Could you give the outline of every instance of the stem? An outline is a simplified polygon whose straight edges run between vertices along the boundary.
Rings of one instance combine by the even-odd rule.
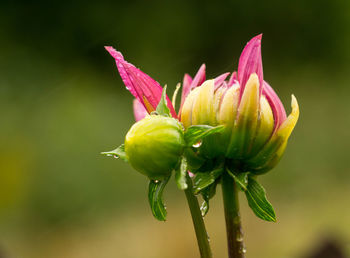
[[[192,188],[193,188],[191,179],[190,178],[188,174],[187,176],[187,180],[188,188],[184,190],[186,195],[187,201],[189,206],[196,235],[201,258],[212,258],[212,255],[209,243],[209,239],[201,213],[197,198],[195,196],[193,193]]]
[[[245,250],[243,240],[243,234],[241,225],[241,221],[239,211],[238,190],[234,180],[227,172],[224,172],[222,178],[222,189],[224,206],[226,225],[227,236],[228,252],[229,258],[244,258]]]

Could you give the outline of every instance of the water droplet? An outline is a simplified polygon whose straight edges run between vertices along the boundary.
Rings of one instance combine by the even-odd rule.
[[[106,156],[110,157],[114,155],[111,154],[106,154]]]
[[[119,156],[115,155],[113,155],[114,158],[119,159]]]
[[[243,234],[242,234],[238,232],[237,231],[236,237],[236,241],[241,242],[243,241]]]
[[[241,242],[243,241],[243,236],[244,236],[243,232],[241,228],[240,227],[236,233],[236,241]]]
[[[159,184],[159,180],[158,180],[153,181],[157,184],[158,182]]]
[[[203,141],[200,141],[195,144],[191,146],[193,147],[196,148],[199,148],[201,146],[202,142]]]
[[[240,246],[239,251],[240,253],[245,254],[247,251],[245,247],[244,246]]]

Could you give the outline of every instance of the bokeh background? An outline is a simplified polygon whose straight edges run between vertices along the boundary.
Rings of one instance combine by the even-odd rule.
[[[133,122],[131,105],[132,97],[125,88],[118,74],[113,60],[104,49],[103,45],[114,45],[126,58],[172,91],[186,72],[193,75],[202,63],[206,63],[208,78],[236,69],[239,56],[246,42],[256,34],[263,33],[263,59],[265,79],[273,86],[290,113],[290,94],[295,94],[300,104],[301,116],[283,159],[275,169],[260,179],[277,211],[278,222],[273,224],[262,221],[254,216],[243,198],[241,202],[243,222],[248,258],[293,257],[350,257],[350,175],[349,171],[350,123],[350,76],[350,2],[338,0],[250,1],[105,1],[67,1],[0,1],[0,258],[71,258],[100,257],[147,258],[198,257],[198,251],[184,194],[171,181],[164,194],[168,212],[168,221],[162,224],[152,217],[147,201],[147,180],[121,161],[101,156],[99,152],[113,149],[120,144]],[[218,190],[206,220],[215,257],[226,257],[226,244],[221,194]],[[315,254],[322,249],[339,256],[322,256]]]

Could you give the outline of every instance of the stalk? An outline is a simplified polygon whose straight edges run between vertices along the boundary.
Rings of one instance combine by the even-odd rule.
[[[243,234],[241,225],[241,221],[239,211],[238,188],[232,177],[226,172],[224,172],[222,178],[222,190],[224,206],[225,218],[226,224],[227,238],[228,252],[229,258],[244,258],[246,250],[245,249],[243,239]]]
[[[185,191],[185,193],[190,210],[194,227],[201,258],[212,258],[212,254],[209,243],[209,239],[205,226],[204,222],[197,199],[193,192],[192,188],[193,188],[191,179],[190,178],[188,174],[187,177],[187,181],[188,187]]]

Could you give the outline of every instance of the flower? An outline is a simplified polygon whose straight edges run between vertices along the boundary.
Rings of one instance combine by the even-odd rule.
[[[261,41],[262,35],[260,34],[249,41],[242,52],[240,58],[237,72],[233,72],[227,81],[229,73],[225,73],[211,80],[206,80],[205,67],[203,63],[193,80],[189,74],[184,75],[180,109],[178,115],[167,96],[167,104],[173,118],[179,119],[186,129],[192,125],[225,125],[226,129],[220,134],[208,136],[202,142],[196,153],[199,157],[207,159],[225,158],[225,163],[233,170],[237,172],[249,172],[257,174],[263,173],[274,167],[281,157],[286,147],[288,139],[299,117],[299,108],[296,98],[292,95],[292,113],[287,117],[284,107],[279,98],[270,85],[264,80],[261,53]],[[120,74],[126,87],[135,96],[134,107],[135,120],[143,118],[148,113],[154,111],[161,97],[162,87],[150,77],[124,60],[122,54],[111,47],[106,47],[107,51],[114,57]]]

